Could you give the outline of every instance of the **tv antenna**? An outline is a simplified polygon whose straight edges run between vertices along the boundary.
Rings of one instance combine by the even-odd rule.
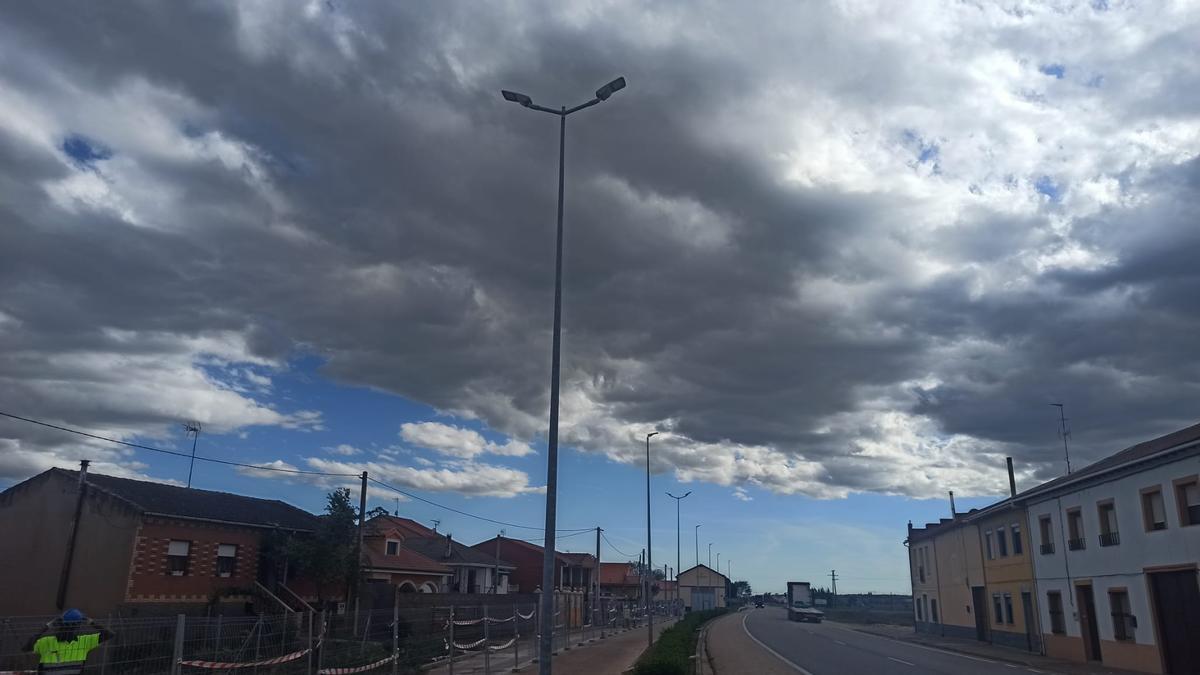
[[[201,425],[198,421],[182,422],[182,426],[185,432],[185,437],[192,434],[193,440],[187,483],[187,488],[190,488],[193,472],[196,449],[199,434],[201,430]]]
[[[432,519],[431,521],[433,524],[433,529],[435,533],[436,533],[441,521],[437,519]]]
[[[1068,475],[1072,472],[1070,462],[1068,441],[1071,437],[1071,433],[1067,424],[1068,420],[1065,416],[1064,404],[1060,403],[1051,403],[1050,405],[1057,407],[1060,413],[1060,429],[1059,434],[1062,438]]]

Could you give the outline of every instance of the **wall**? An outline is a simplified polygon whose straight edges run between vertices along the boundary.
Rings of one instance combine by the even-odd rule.
[[[1028,505],[1028,525],[1034,547],[1039,544],[1038,522],[1041,515],[1050,515],[1054,553],[1032,555],[1038,589],[1039,613],[1049,655],[1083,660],[1082,634],[1074,590],[1077,582],[1090,580],[1093,587],[1103,662],[1150,672],[1161,672],[1148,580],[1144,570],[1153,567],[1196,563],[1200,558],[1200,526],[1181,527],[1172,480],[1197,473],[1196,461],[1193,455],[1148,468],[1140,472],[1085,487],[1056,498]],[[1132,641],[1115,641],[1107,590],[1119,587],[1127,590],[1132,612],[1138,623]],[[1142,518],[1141,489],[1155,485],[1161,486],[1168,529],[1146,532]],[[1113,546],[1099,547],[1100,526],[1097,503],[1111,498],[1115,506],[1120,543]],[[1063,524],[1066,511],[1079,506],[1083,520],[1084,550],[1067,551]],[[1046,592],[1062,592],[1066,635],[1051,635]]]
[[[930,551],[930,568],[926,572],[926,584],[916,583],[916,569],[914,565],[914,617],[916,603],[922,603],[925,595],[938,600],[938,622],[925,631],[957,637],[975,638],[975,619],[971,586],[984,586],[982,557],[980,551],[978,531],[974,526],[960,522],[952,527],[944,526],[938,527],[931,536],[919,537],[910,543],[910,557],[918,547],[928,546]],[[933,624],[927,610],[923,610],[924,623]]]
[[[0,499],[0,537],[6,544],[0,548],[0,615],[45,615],[59,613],[55,601],[77,496],[78,481],[69,475],[51,471],[37,476],[6,491]],[[90,615],[104,615],[119,604],[123,596],[133,539],[139,516],[123,502],[91,487],[80,519],[71,578],[67,589],[66,606],[77,608]]]
[[[678,576],[679,597],[685,607],[690,609],[692,605],[691,593],[693,588],[713,588],[717,607],[726,607],[725,597],[726,577],[702,565],[688,570]]]
[[[1037,613],[1037,596],[1034,582],[1031,547],[1032,543],[1025,510],[1014,506],[975,521],[979,536],[984,545],[983,569],[986,580],[986,597],[990,629],[988,638],[992,643],[1040,653],[1042,649]],[[1003,624],[996,622],[993,609],[993,596],[1000,595],[1002,603],[1005,593],[1012,598],[1012,611]],[[1030,594],[1033,612],[1031,616],[1025,616],[1022,593]],[[1017,553],[1013,541],[1013,525],[1020,527],[1021,553]],[[987,557],[986,537],[988,532],[992,533],[993,544],[992,559]],[[1000,555],[998,537],[1001,530],[1005,539],[1005,555]]]
[[[125,598],[127,602],[208,602],[218,589],[252,589],[257,578],[261,532],[257,529],[158,517],[145,519],[137,533],[132,569]],[[167,552],[169,540],[191,541],[187,573],[181,577],[168,574]],[[238,546],[234,573],[228,578],[217,577],[216,569],[217,548],[219,544],[233,544]]]

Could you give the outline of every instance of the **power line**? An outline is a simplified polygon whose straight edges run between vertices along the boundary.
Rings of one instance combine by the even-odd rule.
[[[1,416],[73,434],[138,449],[150,451],[173,456],[192,459],[193,455],[111,438],[0,411]],[[242,463],[196,455],[193,459],[219,464],[246,468],[264,471],[272,471],[296,474],[338,477],[358,477],[360,474],[322,472]]]
[[[427,499],[388,484],[368,476],[368,480],[390,490],[433,506],[453,512],[461,515],[491,523],[509,527],[539,531],[544,531],[545,528],[528,526],[492,519],[474,514]],[[594,528],[559,529],[555,532],[580,533],[594,530]]]
[[[602,531],[601,537],[604,541],[618,554],[627,558],[632,558],[634,556],[623,551],[614,545]]]
[[[293,474],[333,477],[349,477],[358,478],[362,474],[323,472],[243,463],[173,451],[142,444],[116,439],[5,412],[0,410],[1,416],[85,437],[133,448],[179,457],[244,468],[262,471],[272,471]],[[416,495],[373,478],[368,479],[374,483],[410,498],[465,516],[496,524],[523,529],[544,531],[544,528],[521,525],[488,518],[463,511]],[[556,532],[580,534],[593,531],[594,528],[574,528],[557,530]]]

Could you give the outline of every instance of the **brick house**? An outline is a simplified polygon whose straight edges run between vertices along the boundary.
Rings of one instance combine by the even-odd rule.
[[[268,536],[302,536],[315,530],[317,517],[285,502],[88,473],[82,480],[79,472],[55,468],[37,475],[0,493],[0,535],[7,544],[0,551],[0,615],[46,615],[72,606],[94,616],[115,612],[199,611],[222,602],[237,602],[240,611],[245,603],[261,600],[255,583],[272,575],[262,564]]]
[[[367,522],[363,545],[363,580],[368,583],[390,583],[396,586],[400,592],[429,593],[439,593],[446,587],[447,581],[453,572],[451,568],[412,549],[402,528],[394,527],[380,517]]]
[[[610,598],[621,598],[633,600],[641,599],[641,578],[635,565],[627,562],[601,562],[599,573],[600,591],[601,597]]]
[[[485,553],[498,554],[501,559],[511,564],[513,570],[510,576],[510,592],[533,592],[542,586],[543,547],[521,540],[504,537],[493,537],[470,547]],[[555,580],[555,589],[577,589],[586,592],[590,589],[591,574],[595,567],[595,557],[590,554],[557,552],[556,557]]]

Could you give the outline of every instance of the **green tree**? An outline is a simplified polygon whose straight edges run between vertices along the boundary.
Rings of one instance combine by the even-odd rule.
[[[384,508],[377,506],[367,511],[366,518],[368,521],[376,517],[381,516],[389,516],[392,514]]]
[[[734,597],[747,597],[752,595],[752,589],[748,581],[737,581],[732,583],[732,589]]]
[[[323,592],[325,587],[341,584],[348,590],[354,587],[358,577],[359,567],[357,556],[357,510],[352,504],[350,489],[338,488],[328,494],[325,512],[312,536],[292,540],[292,558],[305,574],[316,582],[319,599],[324,600]]]

